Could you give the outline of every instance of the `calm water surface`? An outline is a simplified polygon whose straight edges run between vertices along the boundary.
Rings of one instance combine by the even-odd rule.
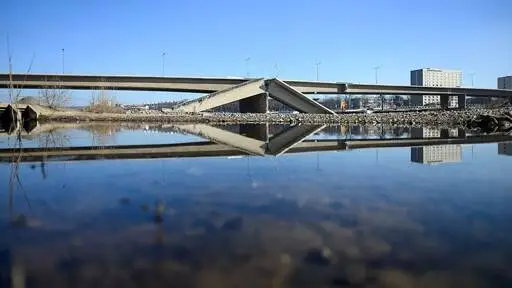
[[[95,287],[512,287],[512,143],[391,148],[291,153],[294,148],[305,143],[361,139],[459,136],[466,132],[455,129],[447,130],[362,127],[317,127],[294,138],[299,144],[285,146],[273,155],[247,156],[255,144],[286,134],[287,126],[271,126],[268,133],[254,126],[227,126],[201,129],[168,125],[144,125],[119,126],[86,124],[55,127],[40,125],[36,134],[23,135],[22,147],[58,147],[151,144],[193,145],[207,141],[206,133],[217,147],[233,147],[230,156],[174,158],[23,162],[14,165],[5,159],[0,168],[0,287],[24,287]],[[16,146],[15,138],[0,136],[0,149]]]

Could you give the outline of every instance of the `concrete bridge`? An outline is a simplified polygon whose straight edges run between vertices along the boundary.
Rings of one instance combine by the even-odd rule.
[[[441,105],[448,102],[448,96],[460,96],[459,104],[463,105],[465,96],[480,97],[495,97],[512,98],[512,90],[471,88],[453,88],[395,85],[363,84],[340,82],[324,82],[285,80],[257,78],[244,78],[172,77],[134,76],[80,75],[37,74],[0,74],[0,88],[32,89],[49,88],[63,89],[112,90],[157,91],[199,93],[210,93],[205,97],[200,98],[179,107],[178,111],[191,112],[199,112],[239,100],[242,112],[266,112],[266,99],[270,96],[302,112],[309,113],[333,113],[332,111],[305,96],[305,94],[333,94],[406,95],[441,95]]]

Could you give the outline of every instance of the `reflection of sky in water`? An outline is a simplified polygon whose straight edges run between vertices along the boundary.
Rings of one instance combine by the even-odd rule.
[[[1,215],[4,238],[0,239],[0,254],[9,246],[10,255],[23,265],[26,274],[38,280],[39,287],[56,287],[63,283],[79,283],[93,285],[94,279],[124,285],[170,285],[204,287],[338,287],[401,287],[512,287],[512,183],[510,176],[512,157],[498,155],[497,144],[463,145],[461,162],[432,165],[411,163],[411,148],[374,149],[334,152],[287,154],[279,157],[193,158],[67,162],[21,164],[19,175],[23,189],[16,190],[14,212],[26,215],[26,229],[6,230],[7,212]],[[137,131],[116,133],[116,141],[177,142],[176,138]],[[10,165],[0,163],[0,210],[8,212],[8,189]],[[74,144],[89,141],[81,131],[73,131]],[[162,224],[154,216],[162,206]]]
[[[111,145],[132,145],[183,143],[187,142],[204,141],[201,137],[179,133],[173,131],[165,132],[158,132],[154,130],[135,130],[124,128],[120,128],[116,130],[100,132],[96,132],[84,129],[62,129],[40,135],[26,136],[22,136],[23,147],[48,147],[71,146]],[[0,137],[0,148],[16,147],[15,137]]]

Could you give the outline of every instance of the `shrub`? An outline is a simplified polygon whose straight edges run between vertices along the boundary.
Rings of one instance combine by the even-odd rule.
[[[117,103],[114,96],[109,94],[107,91],[103,90],[93,94],[89,104],[84,110],[88,112],[101,113],[120,113],[125,112]]]

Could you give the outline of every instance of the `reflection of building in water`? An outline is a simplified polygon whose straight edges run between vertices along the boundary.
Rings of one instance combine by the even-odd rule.
[[[498,154],[501,155],[505,155],[512,156],[512,142],[507,142],[505,143],[498,143]]]
[[[460,162],[462,158],[462,145],[435,145],[433,146],[415,147],[411,148],[411,162],[426,164],[447,163]]]

